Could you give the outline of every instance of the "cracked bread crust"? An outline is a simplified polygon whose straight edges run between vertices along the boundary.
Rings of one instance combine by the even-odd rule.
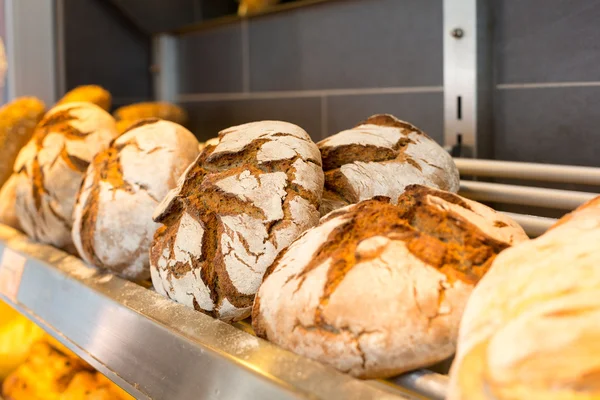
[[[155,221],[164,224],[156,232],[150,253],[151,274],[154,287],[160,293],[176,301],[226,321],[241,320],[249,315],[254,298],[265,272],[279,253],[306,229],[317,224],[319,217],[318,209],[323,191],[323,174],[319,150],[304,130],[293,124],[277,121],[260,121],[230,128],[219,133],[219,141],[207,144],[203,151],[180,179],[178,187],[169,193],[155,212]]]
[[[474,290],[467,304],[461,324],[456,357],[451,369],[448,398],[452,400],[499,399],[557,400],[570,399],[577,400],[600,398],[600,261],[600,196],[585,204],[566,216],[540,237],[505,251],[496,258],[489,272]]]
[[[299,354],[330,364],[340,370],[362,378],[384,378],[441,361],[454,353],[458,326],[464,305],[473,287],[486,271],[494,258],[500,251],[527,238],[522,229],[507,217],[486,207],[453,194],[417,185],[408,187],[395,206],[385,196],[365,201],[335,211],[322,218],[319,225],[307,231],[281,254],[268,273],[256,297],[253,309],[253,326],[257,335]],[[494,221],[503,221],[504,227],[496,227]]]
[[[459,188],[459,173],[450,155],[434,141],[413,125],[386,114],[379,114],[371,117],[354,128],[334,135],[318,143],[322,156],[325,175],[325,189],[321,210],[322,215],[348,204],[352,204],[377,196],[385,196],[395,201],[409,184],[419,184],[451,192],[457,192]]]
[[[89,264],[111,271],[131,280],[140,281],[149,279],[149,250],[155,230],[161,225],[152,221],[152,214],[157,205],[176,184],[183,172],[198,155],[198,142],[192,133],[176,123],[155,119],[141,120],[110,144],[109,148],[97,154],[88,169],[74,209],[72,238],[79,255]]]
[[[52,108],[38,125],[32,138],[19,154],[14,166],[14,172],[18,177],[16,187],[16,213],[23,230],[32,239],[75,253],[71,237],[72,215],[77,193],[89,163],[97,152],[106,148],[117,135],[114,118],[93,103],[68,103]]]

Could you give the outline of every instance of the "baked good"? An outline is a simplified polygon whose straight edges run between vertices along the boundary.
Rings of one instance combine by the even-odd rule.
[[[90,102],[100,107],[106,111],[110,111],[112,100],[111,94],[107,90],[100,86],[96,85],[83,85],[75,88],[66,93],[58,102],[57,104],[61,104],[77,102]]]
[[[130,395],[113,383],[103,375],[97,372],[81,371],[76,374],[70,382],[66,390],[61,395],[59,400],[123,400],[134,399]]]
[[[457,192],[459,188],[459,172],[450,155],[432,139],[413,125],[386,114],[379,114],[371,117],[354,128],[344,131],[320,141],[318,145],[321,152],[325,174],[325,189],[321,209],[321,216],[343,206],[378,196],[385,196],[395,201],[409,184],[419,184],[451,192]]]
[[[4,312],[3,307],[9,307],[0,301],[0,382],[2,382],[5,378],[25,361],[29,352],[30,347],[44,336],[45,332],[31,321],[14,310],[10,309],[14,315],[8,315]]]
[[[117,136],[115,122],[111,115],[93,103],[65,103],[51,109],[38,125],[32,139],[21,151],[15,163],[14,169],[17,176],[15,210],[23,231],[33,239],[73,252],[71,236],[72,215],[77,193],[88,165],[97,152],[106,148],[112,139]]]
[[[175,122],[182,125],[186,123],[188,118],[184,109],[174,104],[166,102],[142,102],[121,107],[114,111],[114,117],[119,121],[131,121],[131,123],[137,122],[138,120],[148,118],[158,118]]]
[[[449,399],[524,399],[531,400],[600,399],[600,265],[600,196],[562,220],[550,230],[534,240],[521,244],[497,256],[489,272],[475,289],[467,304],[461,325],[456,358],[452,366]]]
[[[22,230],[15,212],[16,190],[17,179],[18,179],[17,175],[11,175],[7,182],[0,188],[0,223],[11,227],[18,230]]]
[[[57,399],[66,389],[69,383],[76,373],[85,369],[85,364],[55,349],[44,341],[39,341],[33,345],[26,361],[14,372],[7,377],[2,386],[2,396],[7,400],[34,400]]]
[[[284,251],[269,270],[257,294],[252,313],[253,325],[256,334],[294,352],[333,366],[340,370],[362,378],[384,378],[441,361],[453,354],[461,314],[470,292],[499,252],[511,245],[528,239],[522,228],[506,216],[480,204],[451,193],[417,185],[410,185],[395,206],[388,197],[379,197],[337,210],[322,218],[318,226],[308,230]]]
[[[176,123],[157,119],[147,119],[139,122],[112,142],[109,148],[97,154],[88,168],[74,208],[72,238],[80,257],[89,264],[110,270],[128,279],[139,281],[150,279],[148,253],[154,232],[160,225],[152,221],[153,211],[169,190],[175,187],[179,177],[198,155],[198,142],[192,133]]]
[[[218,144],[219,140],[218,136],[217,138],[211,138],[204,142],[200,142],[199,145],[199,151],[201,152],[208,146],[215,146]]]
[[[177,188],[170,192],[155,212],[155,221],[164,224],[156,233],[150,252],[152,282],[157,292],[186,305],[226,321],[243,319],[250,314],[252,303],[266,269],[280,252],[306,229],[316,224],[319,218],[318,209],[323,186],[323,175],[319,150],[306,132],[296,125],[278,121],[260,121],[230,128],[219,133],[219,144],[207,146],[198,158],[183,175]]]
[[[0,108],[0,188],[8,180],[13,170],[13,165],[21,148],[28,142],[33,134],[35,127],[44,115],[45,109],[44,103],[35,97],[21,97],[7,104]]]

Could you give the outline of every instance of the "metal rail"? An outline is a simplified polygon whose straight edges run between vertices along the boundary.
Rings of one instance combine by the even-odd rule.
[[[515,213],[507,212],[502,212],[506,215],[512,218],[516,222],[521,225],[527,234],[531,237],[537,237],[541,235],[553,225],[557,222],[557,219]]]
[[[471,199],[478,201],[482,201],[543,207],[566,210],[572,210],[585,202],[591,200],[599,194],[584,192],[539,188],[472,181],[461,181],[459,194]]]
[[[600,168],[563,165],[553,165],[536,163],[516,162],[490,160],[459,158],[455,158],[454,160],[461,174],[461,175],[513,179],[536,181],[592,185],[596,185],[600,186]]]

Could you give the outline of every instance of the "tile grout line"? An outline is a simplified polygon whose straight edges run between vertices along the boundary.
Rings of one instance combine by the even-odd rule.
[[[321,131],[320,140],[321,140],[328,136],[327,134],[328,114],[328,109],[327,96],[323,95],[322,97],[321,95]]]
[[[250,52],[249,43],[248,20],[243,18],[241,22],[242,48],[242,76],[243,92],[247,93],[250,92]]]
[[[360,95],[383,94],[400,94],[423,93],[443,93],[443,86],[423,86],[419,87],[402,87],[380,88],[342,89],[308,90],[286,91],[243,92],[221,93],[211,93],[179,94],[177,102],[192,102],[213,101],[236,100],[268,99],[302,98],[309,97],[356,96]]]
[[[562,82],[528,83],[513,83],[497,84],[495,88],[499,90],[520,89],[534,89],[557,88],[584,87],[596,87],[600,86],[600,81],[583,81],[579,82]]]

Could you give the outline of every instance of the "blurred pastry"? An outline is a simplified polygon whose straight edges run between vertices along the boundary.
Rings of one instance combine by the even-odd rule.
[[[22,230],[15,211],[16,191],[16,186],[18,178],[14,173],[0,189],[0,223],[11,227],[18,230]]]
[[[178,123],[178,124],[183,125],[187,122],[187,113],[180,107],[174,104],[166,102],[142,102],[121,107],[116,110],[113,114],[118,121],[129,121],[133,123],[141,119],[148,118],[158,118]]]
[[[262,12],[272,6],[278,4],[281,0],[239,0],[238,15],[241,16],[246,16]]]
[[[106,111],[110,111],[112,100],[111,94],[105,89],[97,85],[82,85],[73,89],[67,93],[58,101],[57,105],[60,104],[76,102],[89,102],[97,105]]]

